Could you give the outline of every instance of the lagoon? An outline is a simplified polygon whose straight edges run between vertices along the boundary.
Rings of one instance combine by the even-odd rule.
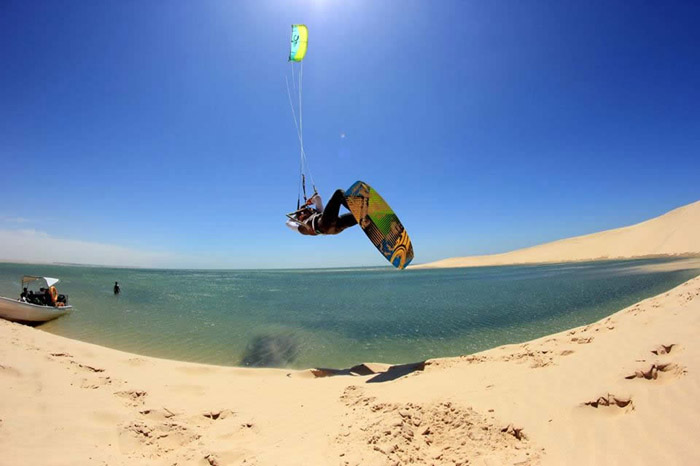
[[[0,296],[19,296],[19,277],[24,274],[60,277],[59,292],[67,295],[75,310],[72,314],[41,326],[42,331],[143,355],[220,365],[283,366],[296,368],[319,367],[345,368],[363,362],[408,363],[432,358],[468,354],[509,343],[518,343],[595,321],[643,299],[665,291],[700,274],[699,259],[648,259],[539,265],[397,271],[392,268],[277,270],[160,270],[54,265],[0,264]],[[111,289],[118,280],[123,293],[115,297]]]

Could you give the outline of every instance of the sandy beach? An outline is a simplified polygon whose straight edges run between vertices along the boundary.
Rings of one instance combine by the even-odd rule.
[[[672,210],[658,217],[633,225],[565,239],[504,253],[476,256],[454,257],[423,264],[411,265],[412,269],[490,266],[498,265],[535,264],[652,257],[700,256],[700,200]]]
[[[53,335],[36,329],[0,320],[0,463],[4,465],[148,464],[159,465],[285,465],[434,464],[439,465],[700,464],[700,447],[693,440],[700,425],[700,346],[696,335],[700,324],[700,280],[699,276],[662,295],[642,301],[596,323],[517,345],[505,346],[463,357],[428,360],[423,364],[393,368],[380,364],[367,364],[335,374],[316,370],[248,369],[202,365],[138,356]]]

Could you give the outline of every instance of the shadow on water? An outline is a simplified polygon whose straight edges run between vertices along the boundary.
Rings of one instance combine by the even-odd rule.
[[[255,367],[283,367],[288,365],[295,361],[300,351],[298,339],[295,335],[288,333],[282,334],[272,334],[255,336],[247,345],[241,362],[242,366]]]

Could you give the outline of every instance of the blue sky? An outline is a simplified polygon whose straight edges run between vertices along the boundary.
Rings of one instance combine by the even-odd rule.
[[[306,23],[310,30],[309,50],[304,63],[304,141],[311,170],[323,198],[361,178],[376,188],[398,213],[413,240],[417,264],[447,257],[501,252],[562,238],[636,223],[700,199],[700,4],[694,2],[538,1],[196,1],[25,1],[0,0],[0,234],[0,259],[53,260],[142,266],[239,268],[387,265],[357,227],[334,237],[302,237],[284,227],[284,214],[296,206],[299,154],[285,85],[290,24]]]

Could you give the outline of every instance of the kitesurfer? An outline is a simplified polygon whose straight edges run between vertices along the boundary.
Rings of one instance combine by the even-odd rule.
[[[304,235],[330,235],[337,234],[349,227],[356,225],[357,221],[350,212],[339,216],[339,210],[341,205],[348,208],[344,190],[338,188],[333,194],[326,206],[324,207],[320,196],[316,193],[306,202],[303,208],[296,211],[286,223],[288,227]]]

